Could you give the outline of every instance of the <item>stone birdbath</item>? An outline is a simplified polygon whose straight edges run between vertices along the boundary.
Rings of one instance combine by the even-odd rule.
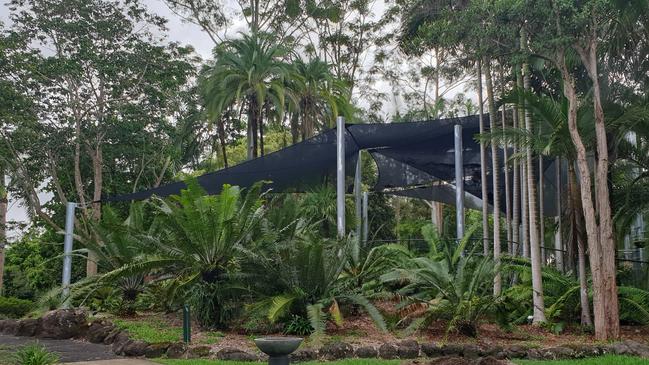
[[[286,365],[290,364],[289,354],[293,353],[299,347],[303,340],[303,338],[293,337],[263,337],[254,339],[256,346],[263,352],[269,356],[269,365]]]

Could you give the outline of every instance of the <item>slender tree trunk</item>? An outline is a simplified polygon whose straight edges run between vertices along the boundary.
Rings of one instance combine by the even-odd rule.
[[[513,187],[512,216],[512,255],[514,256],[518,255],[518,253],[520,242],[520,178],[520,171],[517,159],[512,160],[513,175],[512,182]],[[518,128],[518,107],[513,110],[513,128]],[[518,150],[517,144],[513,144],[513,153],[516,157]]]
[[[486,149],[483,143],[480,143],[480,159],[481,181],[482,207],[482,222],[483,244],[483,253],[485,257],[489,255],[489,221],[488,217],[489,213],[488,209],[487,178]],[[479,131],[481,134],[485,132],[484,119],[484,108],[482,80],[482,69],[481,60],[477,60],[478,95],[479,113]]]
[[[527,175],[527,163],[525,159],[520,164],[521,203],[521,227],[522,235],[521,240],[522,250],[522,256],[526,258],[530,258],[529,251],[530,236],[528,215],[529,209],[527,183],[528,180]],[[524,107],[520,106],[518,112],[519,128],[526,128],[525,121],[525,112]],[[521,72],[517,72],[517,85],[519,89],[523,89],[524,84],[522,74]],[[519,103],[523,103],[521,99]]]
[[[5,173],[4,166],[0,164],[0,295],[4,294],[3,293],[4,285],[4,272],[5,256],[5,252],[7,241],[6,231],[7,227],[8,196],[7,189],[5,182]]]
[[[504,173],[505,195],[505,211],[506,233],[508,252],[509,256],[513,254],[512,220],[511,207],[511,190],[509,174],[508,148],[508,144],[503,145],[503,161]],[[505,94],[505,79],[503,73],[503,68],[500,64],[501,97],[504,98]],[[506,107],[503,103],[501,114],[501,124],[503,131],[507,128],[506,121]]]
[[[299,137],[299,114],[296,112],[291,115],[291,121],[290,125],[291,129],[292,144],[294,144],[298,143]]]
[[[500,194],[499,190],[500,184],[500,174],[499,153],[497,143],[491,142],[492,164],[492,176],[493,186],[492,190],[493,202],[493,256],[497,268],[500,264],[501,249],[500,234]],[[495,106],[493,83],[491,69],[491,60],[485,58],[485,73],[487,92],[487,96],[490,119],[490,130],[494,133],[498,128],[497,122],[498,118]],[[497,271],[494,280],[494,295],[499,296],[502,290],[502,281],[499,269]]]
[[[557,215],[555,220],[556,224],[555,241],[555,254],[556,266],[557,270],[564,272],[564,266],[563,259],[564,255],[563,251],[562,230],[562,224],[561,220],[562,210],[562,194],[561,163],[561,158],[557,157],[555,160],[556,172],[555,170],[556,192],[556,197],[555,202],[557,211]]]
[[[226,149],[225,128],[225,117],[220,117],[218,121],[217,122],[217,130],[220,147],[224,164],[224,168],[228,168],[228,162]]]
[[[603,340],[611,339],[619,337],[619,316],[617,298],[617,289],[615,281],[615,271],[609,267],[615,268],[615,255],[612,237],[601,238],[601,224],[608,224],[606,214],[610,217],[610,206],[608,200],[607,172],[608,168],[606,136],[603,124],[598,127],[597,106],[595,107],[598,160],[596,166],[595,188],[597,193],[597,205],[600,209],[608,205],[609,211],[600,212],[600,223],[598,227],[596,208],[591,187],[593,183],[587,157],[587,152],[580,135],[577,124],[577,114],[578,102],[575,87],[575,81],[567,67],[563,51],[558,51],[557,63],[562,74],[564,94],[569,102],[568,119],[569,131],[577,153],[577,166],[579,170],[581,197],[590,255],[590,265],[593,283],[594,326],[596,338]],[[601,241],[609,241],[605,245],[606,249],[602,246]],[[602,178],[602,169],[604,169],[604,180],[599,182]],[[604,143],[604,152],[599,144]],[[604,195],[608,201],[602,201]],[[604,155],[599,155],[601,151]]]
[[[618,292],[616,281],[616,267],[615,263],[616,251],[613,230],[613,225],[608,183],[609,179],[609,160],[608,143],[603,109],[601,101],[601,92],[597,62],[597,46],[598,38],[593,26],[593,33],[587,48],[578,50],[581,59],[593,84],[593,103],[595,118],[595,127],[597,146],[597,160],[595,174],[595,191],[597,210],[599,221],[598,241],[595,241],[596,250],[590,247],[591,259],[591,271],[593,270],[592,263],[592,257],[596,255],[600,265],[601,274],[597,281],[593,275],[594,297],[595,329],[596,336],[600,339],[618,339],[620,334]]]
[[[526,150],[527,170],[527,180],[529,211],[528,212],[530,236],[530,253],[532,276],[534,317],[532,323],[540,323],[546,321],[542,281],[541,264],[541,256],[539,244],[539,235],[537,215],[537,200],[534,173],[533,157],[531,147],[527,146]],[[522,68],[523,76],[523,85],[525,90],[529,90],[530,80],[528,63],[524,63]],[[533,122],[529,110],[525,110],[525,126],[529,134],[533,134]],[[527,36],[524,28],[521,29],[521,42],[520,46],[524,50],[527,43]]]
[[[544,195],[543,174],[544,168],[543,161],[543,157],[540,153],[538,157],[539,165],[538,192],[539,202],[539,245],[541,248],[541,261],[542,265],[546,265],[546,260],[547,252],[545,244],[545,236],[544,213]]]
[[[585,244],[582,235],[578,230],[580,218],[581,205],[577,181],[573,163],[570,163],[568,167],[569,189],[570,200],[573,217],[577,233],[574,238],[577,242],[578,260],[577,272],[580,285],[580,299],[581,315],[580,317],[582,326],[592,327],[592,321],[590,311],[590,306],[588,296],[588,289],[586,269]]]
[[[443,233],[443,203],[434,201],[430,201],[431,215],[431,220],[440,235]]]

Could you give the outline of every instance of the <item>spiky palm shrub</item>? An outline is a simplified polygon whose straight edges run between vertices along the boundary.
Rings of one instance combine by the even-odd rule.
[[[88,251],[92,251],[95,255],[100,273],[109,273],[127,266],[135,264],[142,259],[150,246],[148,243],[156,227],[144,221],[144,203],[132,203],[129,209],[129,216],[125,219],[121,218],[116,211],[107,206],[103,208],[101,222],[86,222],[91,231],[90,240],[85,242],[85,248],[74,250],[71,254],[86,257]],[[135,312],[135,304],[138,296],[144,289],[144,276],[147,272],[133,272],[128,274],[113,277],[109,275],[99,275],[86,278],[72,285],[69,299],[81,305],[89,305],[92,309],[102,310],[115,309],[128,316]]]
[[[464,252],[474,228],[452,249],[450,245],[443,245],[442,249],[434,251],[427,257],[419,257],[409,260],[407,266],[385,274],[381,278],[385,284],[401,284],[402,288],[398,291],[404,299],[402,307],[415,307],[424,311],[417,310],[417,316],[405,315],[401,322],[411,321],[405,332],[410,333],[426,326],[436,319],[448,319],[447,331],[454,330],[464,335],[476,338],[479,321],[492,310],[495,302],[492,292],[493,279],[496,268],[491,258],[475,256],[473,251]]]
[[[572,322],[579,322],[580,304],[580,283],[573,275],[564,274],[553,268],[545,266],[542,271],[547,308],[545,317],[550,321],[557,323]],[[515,323],[523,323],[533,310],[529,304],[532,294],[530,271],[531,267],[529,260],[519,257],[509,257],[504,260],[503,271],[517,274],[519,278],[519,284],[513,286],[506,291],[501,302],[508,317],[508,321]],[[638,288],[623,286],[618,286],[618,298],[620,305],[620,320],[631,324],[649,324],[649,292]],[[588,296],[591,301],[593,293],[589,290]]]
[[[297,237],[288,244],[278,244],[272,252],[266,252],[263,265],[269,278],[274,282],[280,294],[267,296],[258,301],[252,309],[266,313],[267,318],[272,322],[297,316],[308,319],[315,334],[323,334],[328,320],[338,325],[342,325],[343,315],[340,306],[345,303],[356,305],[368,313],[378,327],[385,330],[385,323],[379,312],[359,290],[350,291],[342,274],[346,264],[345,256],[350,252],[344,241],[329,240],[310,235]]]

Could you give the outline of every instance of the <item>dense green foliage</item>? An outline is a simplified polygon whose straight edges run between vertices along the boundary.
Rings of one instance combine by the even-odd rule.
[[[34,308],[34,303],[28,300],[20,299],[12,297],[0,297],[0,316],[10,318],[20,318],[27,314]]]

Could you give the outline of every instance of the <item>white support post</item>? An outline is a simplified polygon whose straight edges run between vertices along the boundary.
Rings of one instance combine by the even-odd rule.
[[[362,151],[358,151],[357,160],[355,173],[354,186],[355,205],[356,229],[356,239],[361,240],[362,230],[362,184],[361,186],[362,178],[362,167],[361,162]]]
[[[458,242],[463,238],[464,234],[464,181],[463,160],[462,125],[457,124],[454,128],[454,140],[455,162],[456,201],[456,230]],[[485,204],[485,197],[483,197],[483,204]]]
[[[69,308],[69,290],[71,278],[72,253],[73,245],[74,222],[75,210],[77,204],[73,202],[68,202],[66,206],[65,232],[64,241],[64,257],[62,279],[62,288],[63,308]]]
[[[368,198],[369,200],[368,192],[363,192],[362,197],[362,223],[363,221],[362,228],[363,226],[362,233],[362,237],[363,247],[367,247],[368,241],[369,224],[368,215]]]
[[[337,137],[336,141],[337,149],[337,182],[336,187],[337,209],[337,228],[338,238],[343,239],[345,236],[345,123],[343,117],[337,117]]]

